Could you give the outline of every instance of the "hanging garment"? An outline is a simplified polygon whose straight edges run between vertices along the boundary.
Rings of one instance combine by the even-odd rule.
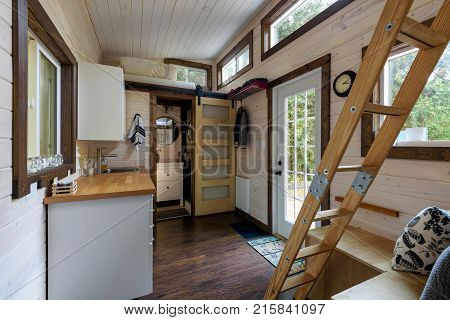
[[[134,118],[128,137],[129,139],[136,147],[137,148],[145,142],[146,134],[146,130],[145,130],[142,118],[140,114],[135,114]]]
[[[242,146],[246,146],[247,144],[248,128],[248,121],[247,114],[244,108],[240,107],[237,112],[236,119],[236,121],[234,129],[234,143],[235,147]]]

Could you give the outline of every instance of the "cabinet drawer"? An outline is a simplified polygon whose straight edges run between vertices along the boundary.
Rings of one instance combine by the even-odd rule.
[[[182,184],[181,179],[180,181],[166,182],[162,182],[157,184],[157,201],[164,201],[180,199],[181,197]]]
[[[173,169],[158,170],[157,173],[157,179],[158,183],[160,182],[176,180],[180,180],[181,182],[182,176],[182,172],[181,168],[171,168]]]

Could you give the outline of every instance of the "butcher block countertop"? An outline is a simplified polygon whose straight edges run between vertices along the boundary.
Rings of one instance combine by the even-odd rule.
[[[156,194],[156,189],[148,173],[146,172],[123,172],[119,173],[110,173],[102,174],[86,177],[79,177],[77,180],[77,192],[73,195],[50,197],[44,197],[44,204],[50,204],[79,201],[103,199],[120,197]]]

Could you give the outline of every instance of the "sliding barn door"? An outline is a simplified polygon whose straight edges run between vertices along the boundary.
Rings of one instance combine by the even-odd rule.
[[[235,208],[235,161],[233,141],[233,131],[235,120],[235,110],[231,106],[231,101],[221,99],[205,98],[201,98],[201,104],[196,104],[195,116],[195,215],[204,215],[221,212],[233,211]]]

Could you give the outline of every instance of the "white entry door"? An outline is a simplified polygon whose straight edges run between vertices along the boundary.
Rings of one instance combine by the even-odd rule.
[[[287,238],[300,210],[315,172],[316,166],[320,163],[321,148],[320,144],[321,138],[321,70],[320,68],[279,86],[273,89],[273,122],[274,126],[272,139],[273,151],[273,165],[274,171],[272,188],[273,195],[274,231]]]

